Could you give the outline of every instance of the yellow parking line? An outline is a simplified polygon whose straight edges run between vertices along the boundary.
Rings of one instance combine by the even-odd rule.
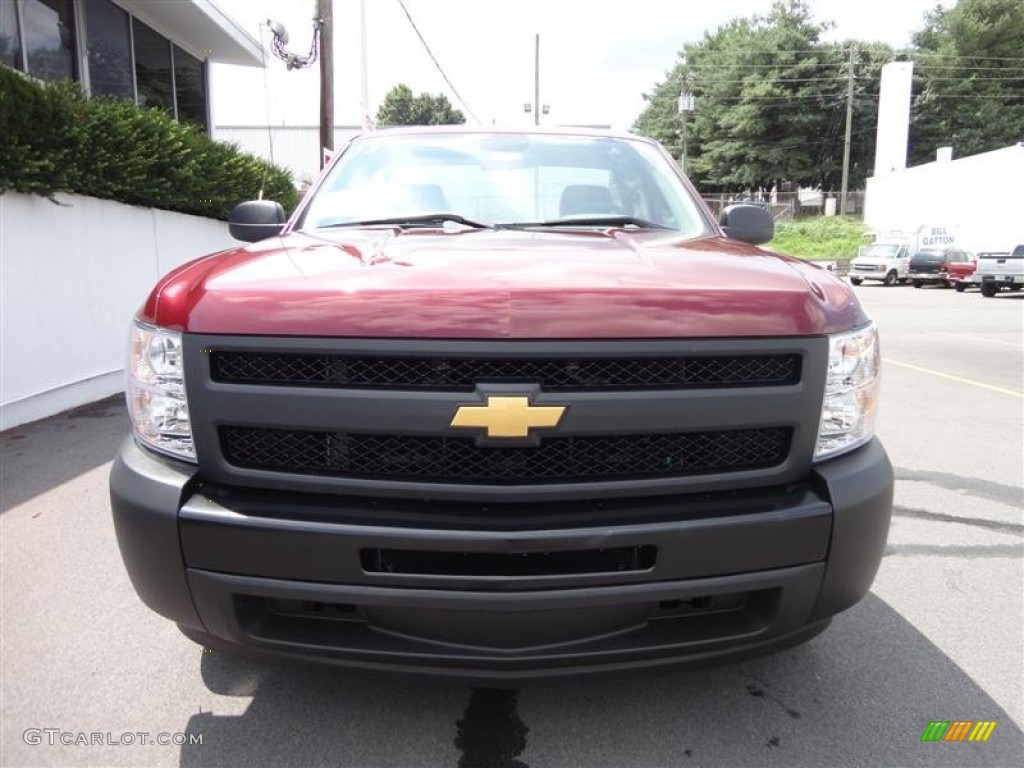
[[[884,357],[883,362],[887,364],[899,366],[938,377],[1001,393],[1014,397],[1024,399],[1024,392],[1017,390],[1009,389],[964,378],[916,365]]]
[[[1006,346],[1018,349],[1024,349],[1024,345],[1001,340],[949,332],[930,332],[934,335],[941,335],[994,344]]]

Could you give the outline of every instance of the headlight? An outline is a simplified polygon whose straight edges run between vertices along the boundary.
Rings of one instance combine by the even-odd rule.
[[[872,324],[857,331],[830,336],[827,377],[821,417],[814,459],[820,460],[848,451],[865,443],[873,437],[879,389],[880,355],[876,325]]]
[[[129,413],[137,439],[154,450],[182,459],[195,462],[195,455],[184,380],[181,334],[136,322],[132,327],[129,358],[126,373],[127,379],[126,394]]]

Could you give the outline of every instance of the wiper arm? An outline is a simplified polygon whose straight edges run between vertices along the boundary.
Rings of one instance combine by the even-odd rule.
[[[595,216],[586,216],[568,217],[543,221],[501,224],[496,225],[500,228],[509,228],[513,229],[524,228],[590,226],[599,226],[618,227],[633,226],[638,228],[668,230],[672,227],[636,217],[624,215],[597,215]]]
[[[416,226],[442,225],[446,222],[451,222],[475,229],[493,229],[492,225],[471,220],[459,214],[439,212],[406,216],[399,216],[384,218],[327,224],[317,228],[335,228],[390,225],[399,227]]]

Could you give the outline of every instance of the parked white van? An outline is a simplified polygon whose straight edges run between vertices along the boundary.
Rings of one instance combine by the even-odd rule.
[[[866,280],[880,281],[887,286],[893,286],[899,283],[905,283],[908,275],[910,248],[908,243],[898,242],[877,242],[859,247],[858,254],[851,262],[849,270],[850,281],[854,285],[859,285]]]

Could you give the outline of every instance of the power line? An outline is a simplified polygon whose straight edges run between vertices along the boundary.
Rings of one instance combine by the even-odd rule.
[[[964,67],[961,65],[943,65],[914,62],[916,69],[929,70],[946,70],[951,69],[955,70],[966,69],[975,71],[1012,72],[1018,70],[1024,70],[1024,64],[1020,65],[1004,66],[980,66]]]
[[[906,54],[910,56],[949,59],[949,58],[970,59],[980,61],[1017,61],[1024,62],[1024,57],[1006,57],[984,56],[978,56],[966,54],[959,54],[931,53],[925,52],[913,51]]]
[[[701,84],[752,84],[767,83],[771,84],[786,83],[817,83],[821,82],[834,83],[841,82],[846,79],[837,75],[830,77],[804,78],[763,78],[756,80],[750,78],[736,79],[728,79],[706,78],[696,77],[694,82]]]
[[[416,24],[412,18],[403,0],[397,0],[405,15],[435,66],[459,102],[478,125],[480,121],[472,111],[458,92],[434,55]]]
[[[927,76],[928,82],[966,82],[970,83],[977,82],[996,82],[1019,83],[1024,83],[1024,73],[1023,75],[1012,77],[976,77],[972,76],[962,77],[939,77]]]
[[[725,96],[720,96],[713,93],[703,93],[696,91],[696,96],[716,101],[736,101],[759,100],[765,99],[779,101],[782,103],[788,103],[794,99],[805,100],[815,100],[844,99],[845,95],[836,93],[820,94],[760,94]]]
[[[688,58],[689,62],[698,61],[705,57],[737,58],[749,55],[812,53],[830,55],[843,53],[843,49],[823,44],[820,48],[783,50],[769,49],[737,49],[721,51],[693,49],[688,52]],[[1024,62],[1024,57],[1012,57],[978,56],[966,54],[956,54],[934,53],[919,51],[906,51],[898,55],[913,57],[949,59],[967,59],[977,61],[1011,61]]]
[[[962,95],[956,94],[934,94],[927,92],[914,95],[918,99],[924,97],[928,100],[957,99],[984,99],[1002,101],[1009,101],[1020,96],[1008,94],[966,94]],[[1024,105],[1006,105],[1009,106],[1024,106]]]

